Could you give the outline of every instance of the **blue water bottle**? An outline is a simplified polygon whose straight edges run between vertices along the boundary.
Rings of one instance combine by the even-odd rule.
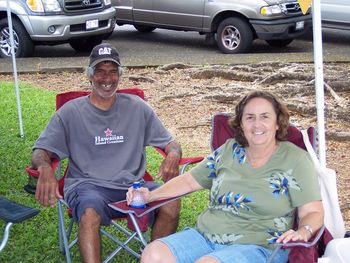
[[[137,181],[135,182],[134,182],[132,186],[135,191],[133,191],[133,198],[130,204],[131,207],[136,208],[144,208],[146,207],[145,202],[143,196],[143,194],[139,191],[137,190],[141,188],[141,183]]]

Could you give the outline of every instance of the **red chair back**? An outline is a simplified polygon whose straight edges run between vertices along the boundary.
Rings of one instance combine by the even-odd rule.
[[[67,102],[73,99],[84,96],[88,95],[92,92],[90,91],[68,91],[70,92],[65,92],[57,94],[56,97],[56,110],[57,110],[61,107]],[[143,90],[136,87],[132,88],[124,89],[121,89],[117,90],[117,93],[123,93],[135,95],[139,96],[141,99],[145,100],[145,98]]]
[[[226,140],[235,137],[235,131],[230,127],[229,123],[230,115],[226,113],[218,113],[214,115],[212,121],[211,144],[212,150],[216,149],[226,142]],[[293,143],[303,149],[306,150],[303,140],[302,134],[300,130],[296,127],[291,124],[288,128],[288,136],[287,140]],[[313,127],[309,127],[307,131],[308,131],[309,138],[312,145],[315,146],[315,130]]]

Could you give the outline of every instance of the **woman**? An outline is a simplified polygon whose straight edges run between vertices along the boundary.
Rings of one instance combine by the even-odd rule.
[[[228,141],[189,172],[173,179],[159,188],[151,192],[146,189],[142,189],[146,202],[150,202],[204,189],[210,189],[210,202],[207,209],[199,217],[195,228],[189,228],[164,238],[153,241],[144,250],[141,262],[260,262],[265,262],[272,252],[272,244],[299,240],[307,241],[323,224],[323,209],[315,170],[307,152],[286,141],[289,122],[289,114],[287,108],[272,94],[262,91],[255,91],[245,96],[236,106],[234,119],[229,123],[236,131],[236,138]],[[280,250],[273,262],[288,262],[288,250]],[[292,227],[296,210],[298,214],[298,228],[295,232]],[[133,192],[131,188],[127,194],[128,203],[132,198]]]

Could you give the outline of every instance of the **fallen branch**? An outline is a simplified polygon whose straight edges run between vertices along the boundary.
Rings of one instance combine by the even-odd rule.
[[[158,81],[154,79],[154,78],[142,76],[136,75],[131,75],[130,77],[129,75],[129,80],[132,81],[147,82],[154,83]]]
[[[257,75],[250,73],[238,73],[232,70],[209,69],[208,69],[206,69],[194,73],[192,74],[192,78],[199,79],[203,79],[220,78],[230,80],[235,80],[240,81],[251,82],[259,78]]]
[[[338,105],[343,108],[346,108],[347,106],[345,102],[345,99],[340,97],[332,88],[332,87],[325,82],[324,81],[325,88],[326,86],[327,91],[329,91],[331,95],[335,100],[337,104]]]
[[[340,141],[350,141],[350,133],[348,132],[338,132],[328,131],[330,132],[326,132],[326,138],[331,140]]]
[[[158,68],[161,70],[168,71],[170,70],[177,69],[183,69],[192,67],[194,67],[186,64],[180,63],[170,63],[172,64],[167,64]]]
[[[189,92],[185,93],[179,94],[164,96],[160,97],[159,101],[161,101],[175,99],[183,98],[188,97],[196,96],[199,94],[191,93],[187,93]]]
[[[277,72],[279,73],[272,74],[260,81],[260,84],[268,84],[270,85],[278,83],[282,81],[283,80],[289,80],[287,81],[295,80],[308,81],[312,80],[313,77],[311,73],[306,74],[306,73],[300,74],[302,73],[296,72]]]

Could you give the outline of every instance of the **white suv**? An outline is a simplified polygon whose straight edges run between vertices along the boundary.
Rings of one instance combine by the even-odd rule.
[[[350,0],[321,0],[321,8],[322,26],[325,28],[341,29],[350,30]]]

